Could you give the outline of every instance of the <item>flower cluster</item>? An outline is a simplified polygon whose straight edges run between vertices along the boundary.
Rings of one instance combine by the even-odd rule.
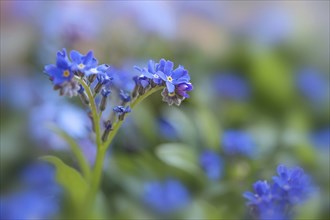
[[[106,112],[107,107],[111,106],[112,114],[102,122],[106,125],[103,132],[102,140],[106,141],[108,136],[112,129],[114,123],[124,120],[125,115],[131,112],[131,106],[141,98],[141,101],[146,96],[159,89],[163,89],[162,95],[164,101],[171,105],[174,103],[179,106],[184,99],[190,96],[186,93],[193,89],[188,72],[182,65],[173,70],[173,62],[162,59],[157,63],[150,60],[147,68],[134,67],[142,74],[131,78],[120,76],[120,71],[106,64],[98,65],[98,61],[94,56],[91,50],[85,55],[73,50],[69,56],[64,48],[57,53],[56,64],[46,65],[44,70],[54,85],[54,89],[60,91],[60,95],[71,96],[79,96],[83,104],[90,106],[93,112],[89,112],[90,118],[95,128],[95,115],[95,107],[100,112]],[[116,103],[109,103],[110,97],[116,95],[111,100]],[[131,90],[131,85],[135,86]]]
[[[273,176],[273,184],[271,184],[266,181],[258,181],[253,185],[255,193],[250,192],[246,192],[242,195],[248,200],[247,204],[251,209],[252,213],[259,219],[287,219],[291,218],[293,214],[292,209],[294,205],[304,202],[310,195],[313,189],[309,176],[305,174],[301,168],[297,167],[290,169],[283,165],[279,165],[277,169],[278,176]]]
[[[175,104],[179,106],[184,99],[190,96],[186,93],[193,89],[188,72],[184,67],[179,65],[175,70],[173,62],[164,59],[160,59],[159,63],[155,63],[154,61],[150,60],[147,68],[134,67],[142,74],[134,78],[134,79],[138,88],[136,88],[135,93],[143,94],[148,88],[152,88],[158,86],[167,86],[162,90],[163,101],[167,102],[170,105]]]

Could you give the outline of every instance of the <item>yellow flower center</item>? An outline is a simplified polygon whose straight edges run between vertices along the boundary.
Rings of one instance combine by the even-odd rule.
[[[173,93],[168,93],[169,97],[171,97],[175,96],[175,92],[171,92]]]
[[[86,66],[85,65],[81,63],[81,64],[78,65],[79,70],[80,69],[82,69]]]
[[[170,76],[168,76],[167,79],[170,83],[171,82],[173,81],[173,78]]]
[[[65,77],[69,77],[70,75],[70,74],[69,70],[65,70],[63,73],[64,78]]]

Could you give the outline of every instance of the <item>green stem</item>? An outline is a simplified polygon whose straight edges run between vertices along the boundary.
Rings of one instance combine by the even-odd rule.
[[[86,206],[83,212],[90,214],[90,211],[93,210],[93,205],[96,198],[97,193],[101,183],[102,175],[103,164],[106,153],[106,151],[113,139],[117,133],[123,122],[122,120],[118,121],[113,125],[113,129],[110,134],[106,142],[102,143],[101,139],[100,128],[100,122],[101,114],[102,113],[98,114],[97,109],[94,98],[95,94],[93,94],[89,87],[83,79],[76,77],[76,80],[82,85],[86,92],[90,102],[90,108],[92,113],[93,121],[95,129],[96,136],[97,152],[95,163],[93,170],[92,177],[90,183],[90,189],[87,195],[86,202]],[[152,88],[143,95],[139,97],[131,102],[131,108],[133,108],[142,101],[149,96],[160,89],[165,88],[161,86],[161,87]]]
[[[96,138],[96,143],[98,148],[100,148],[102,143],[101,141],[100,126],[100,119],[97,110],[97,108],[93,94],[90,88],[84,80],[78,77],[75,77],[75,78],[83,87],[84,88],[89,99],[91,112],[92,112],[93,121],[95,130]]]
[[[103,147],[107,149],[115,136],[117,133],[123,122],[124,121],[117,121],[113,126],[113,130],[111,131],[109,136],[105,143],[104,141]],[[146,98],[155,92],[159,90],[165,88],[163,87],[156,87],[151,89],[141,96],[134,100],[132,102],[130,106],[131,106],[131,110],[132,109],[138,104]]]
[[[89,180],[90,179],[91,171],[88,163],[79,146],[74,139],[61,129],[54,124],[52,123],[50,123],[46,126],[48,127],[54,132],[64,139],[69,145],[72,152],[73,152],[77,159],[77,161],[85,177],[85,179]]]

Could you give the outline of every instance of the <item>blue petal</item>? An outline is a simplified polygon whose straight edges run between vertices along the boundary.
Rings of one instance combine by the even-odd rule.
[[[57,67],[53,64],[48,64],[50,65],[47,65],[44,67],[44,71],[47,75],[52,76],[55,69],[57,69]]]
[[[185,70],[183,66],[179,66],[179,67],[175,69],[172,73],[172,78],[174,79],[178,79],[184,75],[188,73],[187,70]]]
[[[167,77],[166,76],[163,72],[159,71],[156,72],[156,73],[162,80],[167,81]]]
[[[155,73],[155,62],[153,60],[149,60],[148,65],[148,71],[152,73]]]
[[[171,76],[173,68],[174,65],[172,61],[166,61],[164,68],[164,72],[167,76]]]
[[[79,64],[83,61],[82,60],[83,55],[78,52],[79,51],[73,50],[70,52],[70,55],[71,59],[74,63]]]
[[[93,53],[94,52],[90,51],[83,57],[83,64],[85,65],[92,61],[93,59]],[[95,60],[96,62],[96,59]]]
[[[166,80],[166,85],[169,93],[173,93],[175,89],[175,86],[171,83],[167,81]]]
[[[153,79],[154,78],[153,74],[149,72],[146,68],[143,68],[142,73],[143,75],[150,79]]]

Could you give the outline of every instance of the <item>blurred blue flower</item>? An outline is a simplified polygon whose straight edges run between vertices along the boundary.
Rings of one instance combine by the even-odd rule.
[[[86,113],[81,109],[65,102],[61,100],[62,101],[56,102],[46,102],[39,106],[32,108],[30,112],[29,119],[29,125],[30,129],[28,129],[30,133],[32,138],[36,140],[36,143],[40,144],[40,146],[46,147],[49,149],[61,150],[68,149],[66,142],[47,127],[49,123],[55,123],[59,127],[66,132],[71,136],[78,139],[84,138],[87,136],[91,126],[90,121]]]
[[[315,132],[311,135],[311,141],[313,145],[320,149],[330,149],[330,126],[325,128],[324,128]]]
[[[21,183],[23,183],[24,187],[23,189],[15,193],[3,196],[0,199],[0,205],[1,211],[0,215],[1,219],[11,219],[15,220],[20,219],[48,219],[53,217],[59,212],[60,206],[60,199],[62,190],[55,180],[55,168],[45,163],[36,163],[27,167],[23,172],[21,178]]]
[[[279,188],[280,193],[283,199],[292,204],[296,204],[301,202],[305,200],[309,195],[312,189],[311,186],[311,182],[310,177],[305,174],[302,168],[298,167],[297,167],[290,169],[283,165],[279,165],[277,169],[278,176],[273,176],[274,186]]]
[[[44,70],[47,75],[49,75],[51,81],[53,81],[54,85],[60,85],[64,83],[65,82],[69,82],[73,77],[73,73],[71,70],[71,63],[67,55],[66,49],[62,49],[62,51],[57,51],[57,56],[56,65],[52,64],[46,65]]]
[[[294,205],[304,202],[310,196],[314,189],[311,183],[309,176],[305,174],[303,170],[299,167],[297,167],[290,169],[283,165],[279,165],[277,169],[278,175],[273,177],[274,183],[270,184],[266,181],[257,181],[253,186],[255,192],[246,192],[242,195],[248,200],[247,205],[251,208],[252,214],[256,216],[259,219],[272,219],[276,220],[281,219],[291,219],[293,214],[293,209]]]
[[[144,192],[143,199],[146,204],[155,211],[162,214],[169,214],[178,211],[183,208],[189,203],[190,199],[189,192],[183,184],[177,180],[173,179],[168,179],[163,182],[157,181],[146,183],[144,187]]]
[[[242,101],[248,99],[250,96],[250,88],[248,84],[245,79],[237,75],[230,73],[223,73],[225,74],[220,74],[216,76],[215,77],[212,81],[213,87],[214,88],[217,95],[224,98],[233,100]]]
[[[199,158],[199,161],[200,165],[205,172],[207,176],[210,180],[217,180],[221,178],[223,170],[223,165],[222,161],[220,157],[216,152],[209,150],[204,150],[206,151],[202,152]]]
[[[0,198],[0,205],[1,211],[0,215],[1,219],[11,220],[26,219],[49,219],[57,214],[59,210],[59,204],[51,197],[40,194],[34,191],[23,191],[25,192],[20,192],[7,196]]]
[[[255,13],[250,22],[246,27],[247,29],[247,33],[255,43],[267,45],[273,45],[287,40],[293,32],[293,20],[290,12],[283,7],[278,7],[272,4],[269,4],[264,7],[260,8]]]
[[[162,118],[158,118],[157,121],[158,129],[160,136],[164,137],[166,139],[170,140],[174,140],[178,138],[178,133],[174,126],[165,118],[161,117]]]
[[[305,97],[311,102],[315,103],[319,103],[325,101],[329,95],[329,83],[324,76],[319,73],[316,69],[310,68],[304,68],[299,71],[296,77],[296,84],[299,91],[301,95]]]
[[[30,165],[26,168],[23,171],[21,175],[21,182],[30,190],[34,190],[45,193],[47,195],[57,195],[61,192],[61,188],[60,187],[57,183],[55,177],[55,168],[49,164],[38,162],[40,163],[35,163]]]
[[[107,72],[108,76],[112,77],[114,79],[110,82],[112,82],[113,87],[119,90],[121,89],[128,92],[132,92],[135,86],[135,83],[133,79],[132,81],[133,76],[134,75],[130,72],[125,71],[121,69],[116,69],[118,68],[111,67]]]
[[[253,156],[255,152],[255,143],[252,136],[248,133],[244,131],[240,130],[228,130],[223,132],[221,140],[221,145],[225,153],[231,155],[237,155]]]

